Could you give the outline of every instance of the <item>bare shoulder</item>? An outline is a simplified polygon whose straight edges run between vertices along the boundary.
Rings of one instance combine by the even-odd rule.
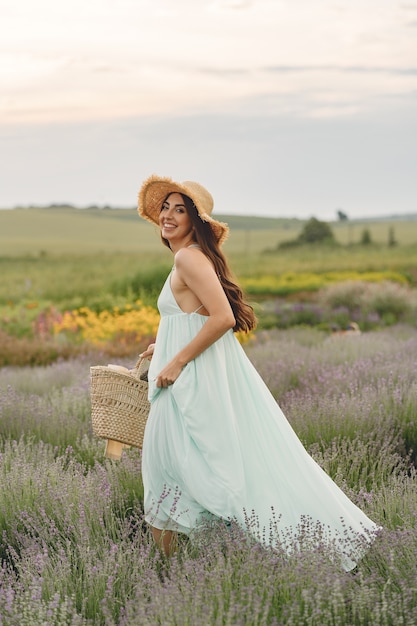
[[[189,247],[185,248],[181,248],[175,255],[175,264],[176,268],[182,270],[186,270],[193,267],[197,265],[198,267],[211,266],[211,262],[210,261],[201,250],[200,248],[194,247]]]
[[[204,282],[206,285],[217,277],[213,265],[207,256],[198,248],[182,248],[175,256],[175,260],[176,274],[181,281],[186,284],[194,284],[197,282]]]

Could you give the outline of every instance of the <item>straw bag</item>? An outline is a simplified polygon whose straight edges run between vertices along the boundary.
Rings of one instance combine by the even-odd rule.
[[[146,371],[149,361],[140,358],[133,370],[128,370],[114,366],[90,366],[90,379],[92,422],[93,431],[99,437],[120,442],[132,446],[142,448],[145,427],[150,407],[148,400],[148,385]]]

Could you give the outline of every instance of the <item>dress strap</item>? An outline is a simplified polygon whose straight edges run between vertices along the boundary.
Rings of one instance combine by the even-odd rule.
[[[204,305],[202,304],[194,311],[193,312],[193,313],[197,313],[200,309],[204,308]]]

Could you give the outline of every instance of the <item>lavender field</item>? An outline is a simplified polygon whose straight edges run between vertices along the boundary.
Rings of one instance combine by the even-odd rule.
[[[399,325],[353,337],[333,337],[314,328],[263,331],[245,348],[309,452],[365,513],[384,528],[355,571],[346,573],[321,550],[289,556],[260,547],[237,528],[215,524],[189,540],[181,540],[177,554],[168,561],[155,550],[143,520],[140,451],[126,450],[120,462],[104,459],[104,443],[91,435],[88,368],[94,363],[87,355],[45,367],[2,368],[0,379],[0,533],[0,626],[93,626],[307,625],[311,626],[346,625],[417,625],[417,328]]]

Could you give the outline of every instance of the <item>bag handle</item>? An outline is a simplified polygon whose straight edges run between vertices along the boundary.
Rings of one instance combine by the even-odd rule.
[[[147,372],[149,367],[149,363],[148,359],[143,357],[139,357],[134,368],[130,371],[133,376],[138,379],[147,381]]]

